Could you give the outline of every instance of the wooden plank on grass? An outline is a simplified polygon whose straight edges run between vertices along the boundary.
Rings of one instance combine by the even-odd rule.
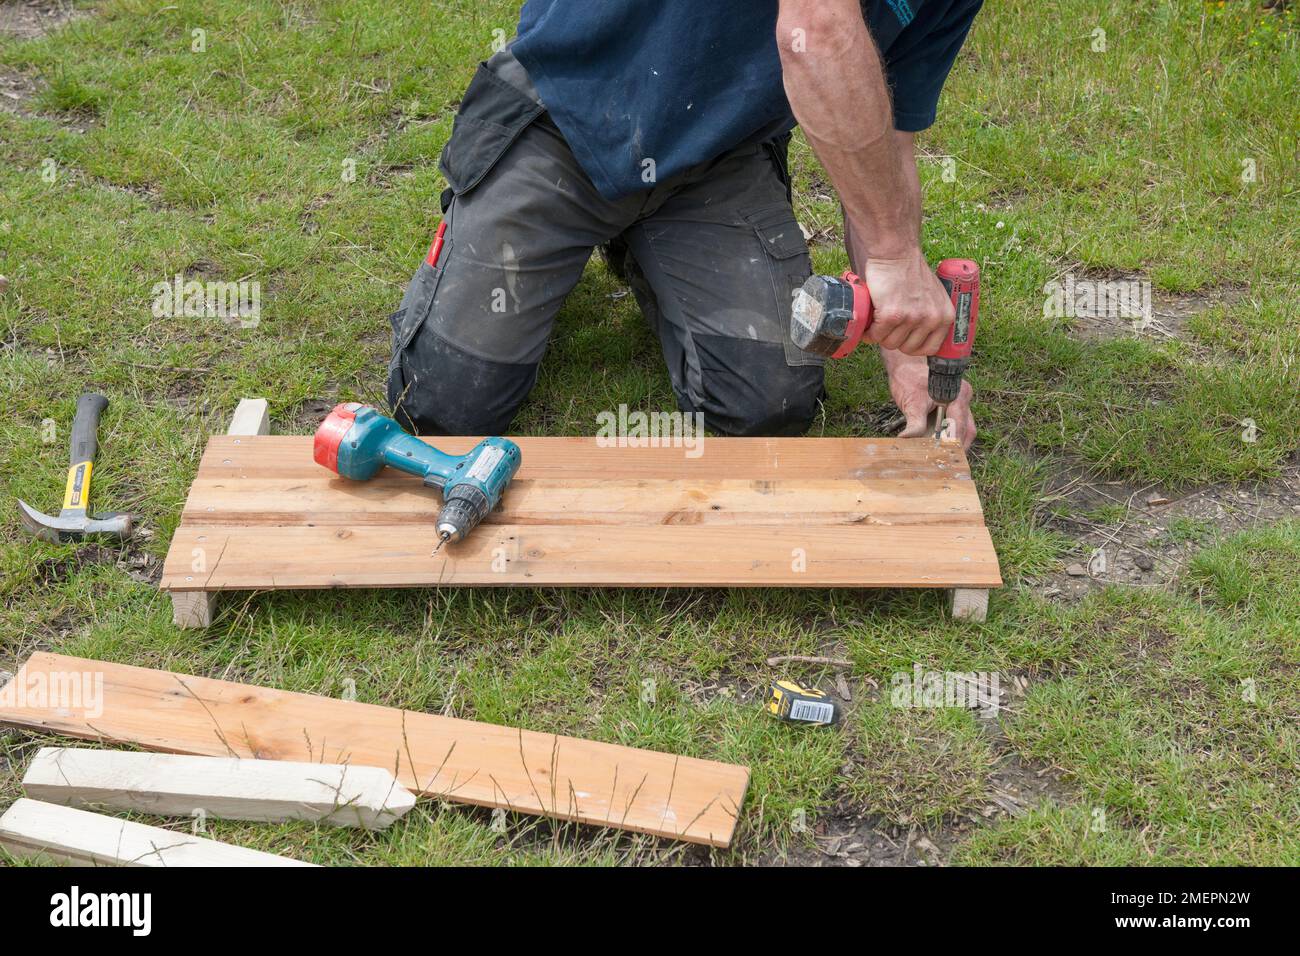
[[[31,762],[22,784],[28,797],[54,804],[144,812],[161,816],[200,814],[216,818],[272,822],[304,820],[382,830],[415,806],[415,796],[399,785],[388,770],[376,767],[69,748],[42,748]]]
[[[194,867],[311,866],[312,864],[170,830],[77,809],[23,798],[15,801],[0,819],[0,845],[13,856],[84,866]]]
[[[523,464],[499,506],[466,541],[432,554],[439,497],[412,478],[388,468],[370,482],[347,482],[313,462],[309,437],[246,437],[239,441],[228,436],[211,439],[170,547],[160,587],[174,593],[269,588],[448,586],[618,586],[999,587],[1002,578],[961,446],[920,439],[707,439],[698,458],[679,448],[604,448],[593,438],[520,438]],[[473,438],[445,438],[438,443],[452,454],[473,448]]]
[[[485,519],[488,524],[667,525],[818,525],[982,524],[982,510],[972,482],[952,479],[866,480],[784,480],[712,479],[687,482],[664,479],[515,479],[508,488],[500,506]],[[286,479],[196,478],[181,518],[188,528],[226,525],[267,526],[434,525],[440,498],[411,477],[388,471],[369,481],[345,485],[322,469],[318,476],[294,480],[291,493],[286,493]]]
[[[981,526],[916,525],[827,527],[717,526],[704,539],[698,526],[482,525],[462,543],[431,554],[436,537],[431,527],[245,527],[179,528],[173,538],[172,553],[201,551],[209,556],[202,572],[189,567],[164,574],[162,587],[183,590],[334,588],[338,587],[602,585],[673,586],[884,587],[999,587],[998,563],[987,530]]]
[[[202,755],[390,767],[400,784],[418,794],[724,847],[730,844],[750,776],[746,767],[551,734],[98,661],[41,653],[33,654],[6,687],[0,688],[0,723],[106,742],[129,743],[151,750]]]
[[[863,479],[880,480],[970,476],[965,456],[960,444],[936,443],[930,438],[902,439],[820,438],[705,438],[698,456],[681,447],[621,447],[601,445],[595,437],[511,437],[521,448],[522,460],[516,480],[593,478],[612,479],[718,480],[740,477],[753,480],[800,479],[825,480]],[[199,468],[204,477],[232,477],[292,479],[319,477],[324,473],[312,458],[313,436],[261,436],[252,440],[216,435],[209,440]],[[465,454],[481,440],[475,437],[447,436],[423,439],[450,454]]]

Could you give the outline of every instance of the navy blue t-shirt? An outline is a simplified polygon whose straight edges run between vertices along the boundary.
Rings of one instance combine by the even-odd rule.
[[[646,160],[653,160],[654,181],[660,181],[754,139],[771,137],[796,125],[784,91],[775,34],[778,0],[528,0],[523,9],[512,52],[524,67],[555,122],[600,193],[612,199],[650,188]],[[862,0],[865,19],[884,60],[898,130],[920,131],[933,123],[940,91],[982,0]]]

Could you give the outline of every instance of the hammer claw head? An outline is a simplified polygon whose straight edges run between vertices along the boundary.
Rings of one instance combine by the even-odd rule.
[[[55,542],[59,542],[59,534],[55,527],[58,520],[35,510],[20,499],[17,501],[19,516],[22,523],[32,534],[39,538]]]
[[[22,501],[17,500],[19,516],[23,525],[37,537],[55,543],[75,540],[89,534],[105,534],[126,539],[132,532],[132,517],[128,514],[111,514],[94,517],[82,513],[74,517],[61,515],[54,517],[35,510]]]

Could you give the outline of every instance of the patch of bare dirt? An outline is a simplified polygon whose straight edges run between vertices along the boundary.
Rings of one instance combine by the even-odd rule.
[[[1002,730],[1001,719],[1012,714],[1029,687],[1029,679],[1019,674],[1004,675],[997,704],[998,716],[980,716],[979,723],[995,758],[988,774],[979,808],[926,825],[909,819],[894,820],[878,813],[865,812],[846,798],[829,811],[820,815],[812,834],[812,845],[794,846],[784,855],[767,855],[760,861],[769,865],[832,866],[943,866],[949,863],[956,848],[979,829],[1004,818],[1022,816],[1046,802],[1064,806],[1077,800],[1052,766],[1022,759]],[[864,699],[879,698],[879,688],[868,689],[857,682]],[[853,706],[842,690],[838,697],[842,708]]]
[[[285,432],[289,434],[313,434],[327,415],[338,403],[339,399],[321,398],[308,398],[292,417]]]
[[[115,553],[107,548],[93,543],[77,550],[67,557],[43,559],[37,562],[34,568],[35,584],[46,587],[61,583],[83,568],[91,565],[111,563],[116,559]]]
[[[75,7],[61,0],[0,0],[0,35],[8,35],[27,40],[39,38],[73,21],[90,16],[90,10]],[[29,108],[28,104],[44,85],[40,79],[0,66],[0,110],[21,116],[45,118],[72,132],[85,133],[96,125],[97,119],[88,112],[72,111],[55,114],[39,113]]]
[[[101,188],[133,197],[142,201],[155,211],[170,208],[162,199],[161,189],[153,184],[128,184],[116,183],[102,177],[83,175],[77,170],[77,175],[82,181],[92,183]],[[96,119],[80,114],[68,114],[56,117],[66,126],[80,132],[85,132],[95,125]]]
[[[57,0],[0,0],[0,32],[24,39],[34,39],[45,35],[71,21],[87,15],[86,10],[78,10],[68,3]]]
[[[764,863],[809,866],[887,867],[892,866],[947,866],[956,848],[978,830],[1002,818],[1022,816],[1047,801],[1062,806],[1075,800],[1052,768],[1027,761],[1015,754],[994,721],[988,721],[998,760],[988,778],[982,809],[928,826],[889,820],[878,814],[864,814],[843,803],[819,818],[812,835],[812,846],[793,847],[783,858],[766,859]]]
[[[392,189],[404,181],[413,178],[417,172],[414,164],[408,163],[385,164],[377,163],[371,165],[367,177],[368,182],[382,189]]]
[[[37,562],[35,568],[36,585],[42,587],[54,586],[68,579],[84,568],[95,565],[114,565],[140,583],[155,585],[161,577],[161,563],[157,558],[143,551],[137,550],[134,539],[118,547],[109,547],[95,543],[88,543],[66,557],[44,559]]]
[[[986,205],[990,208],[997,210],[1007,210],[1012,209],[1031,196],[1027,189],[1017,187],[1003,191],[996,191],[989,199]]]
[[[1154,288],[1147,277],[1139,273],[1075,270],[1055,280],[1057,303],[1071,335],[1086,342],[1129,337],[1161,339],[1178,339],[1184,336],[1188,322],[1197,315],[1221,304],[1229,304],[1241,298],[1245,291],[1235,287],[1218,287],[1197,292],[1171,293]]]
[[[29,115],[25,105],[37,93],[39,88],[36,80],[20,72],[0,67],[0,110],[21,115]]]
[[[307,205],[299,216],[301,227],[304,233],[308,235],[314,235],[319,232],[320,225],[315,214],[320,210],[326,207],[334,198],[332,193],[327,192],[312,199]]]
[[[1113,584],[1170,589],[1174,586],[1189,559],[1219,536],[1277,522],[1282,519],[1300,517],[1300,463],[1294,463],[1275,481],[1251,484],[1215,484],[1174,494],[1156,485],[1139,486],[1123,482],[1096,481],[1077,468],[1061,473],[1043,500],[1061,509],[1046,524],[1077,540],[1063,572],[1038,579],[1037,586],[1047,598],[1076,599],[1094,589]]]
[[[31,101],[44,88],[42,81],[25,73],[0,66],[0,111],[24,117],[37,117],[49,120],[72,132],[83,133],[94,127],[97,121],[95,117],[85,112],[42,113],[31,108]]]
[[[783,858],[774,858],[763,863],[814,867],[843,866],[851,867],[926,866],[944,865],[957,845],[966,834],[959,829],[939,828],[930,831],[893,825],[877,816],[859,817],[838,810],[819,819],[813,835],[813,847],[792,848]]]

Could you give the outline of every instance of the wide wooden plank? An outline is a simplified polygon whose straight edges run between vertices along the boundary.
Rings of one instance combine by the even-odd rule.
[[[903,439],[810,438],[705,438],[701,455],[691,458],[682,447],[601,447],[594,437],[518,437],[523,460],[515,480],[593,478],[651,478],[682,480],[746,478],[751,480],[800,479],[825,480],[852,479],[892,480],[969,478],[969,471],[961,445],[934,442],[931,438]],[[236,477],[289,479],[319,477],[322,469],[312,460],[312,436],[211,437],[202,459],[199,473],[206,478]],[[424,439],[449,453],[462,454],[474,447],[479,438],[450,436]]]
[[[303,820],[369,829],[384,829],[414,807],[416,797],[398,784],[389,771],[378,767],[70,748],[42,748],[31,762],[22,782],[27,796],[53,804],[144,812],[160,816],[201,814],[215,818],[273,822]]]
[[[170,830],[68,807],[23,798],[15,801],[0,819],[0,845],[14,856],[84,866],[189,867],[314,866],[312,864]]]
[[[1001,580],[992,541],[983,525],[876,525],[864,523],[845,526],[698,526],[481,525],[467,540],[431,554],[436,538],[426,524],[409,527],[179,527],[173,539],[159,587],[170,590],[435,586],[621,586],[999,587]]]
[[[729,764],[465,720],[117,664],[37,652],[0,692],[0,723],[167,752],[390,767],[400,783],[415,793],[719,846],[729,845],[748,783],[748,769]]]
[[[498,524],[625,524],[648,525],[687,524],[982,524],[982,510],[972,482],[965,480],[821,480],[515,479],[506,490],[500,505],[486,520]],[[366,483],[331,477],[321,468],[319,477],[295,479],[235,478],[196,478],[181,518],[186,526],[249,525],[387,525],[434,522],[441,500],[439,494],[413,478],[388,470]]]
[[[706,438],[701,449],[604,446],[594,438],[519,438],[524,462],[498,507],[467,541],[431,554],[439,496],[411,477],[387,469],[368,483],[343,480],[313,462],[310,436],[217,436],[208,445],[165,563],[160,587],[175,592],[291,588],[448,586],[666,586],[930,587],[981,589],[1001,586],[998,564],[961,446],[922,439]],[[438,446],[456,454],[471,449],[477,438],[437,438]]]

